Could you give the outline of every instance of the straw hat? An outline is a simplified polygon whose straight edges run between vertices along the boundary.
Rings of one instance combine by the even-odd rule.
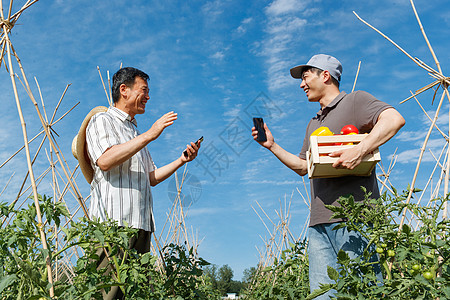
[[[93,179],[94,171],[91,165],[89,157],[87,152],[86,145],[86,128],[92,116],[98,113],[102,112],[106,112],[108,108],[104,106],[98,106],[91,110],[85,118],[82,123],[78,133],[74,138],[72,144],[72,153],[79,163],[79,165],[84,176],[88,183],[91,183]]]

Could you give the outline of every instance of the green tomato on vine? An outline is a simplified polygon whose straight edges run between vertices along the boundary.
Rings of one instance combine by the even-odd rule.
[[[390,257],[394,257],[395,255],[395,251],[390,249],[388,250],[387,251],[387,255]]]
[[[428,280],[432,280],[434,277],[433,273],[429,271],[426,271],[422,273],[423,277]]]

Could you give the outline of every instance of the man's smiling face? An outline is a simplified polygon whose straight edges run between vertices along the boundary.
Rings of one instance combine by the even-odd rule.
[[[140,77],[136,77],[134,83],[132,87],[126,87],[126,97],[124,105],[124,111],[128,113],[132,118],[137,114],[141,114],[145,113],[146,103],[150,99],[149,94],[149,89],[147,81]]]
[[[305,92],[307,97],[310,102],[318,102],[322,96],[321,91],[322,93],[322,81],[320,77],[320,73],[319,75],[315,72],[310,69],[303,72],[302,76],[302,80],[300,86]]]

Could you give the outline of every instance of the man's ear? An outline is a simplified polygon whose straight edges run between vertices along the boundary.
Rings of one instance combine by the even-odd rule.
[[[128,90],[129,90],[127,86],[125,84],[121,84],[119,88],[120,93],[123,98],[126,98],[128,94]]]
[[[331,82],[331,76],[329,72],[330,71],[325,70],[323,71],[322,71],[323,81],[325,83],[329,81]]]

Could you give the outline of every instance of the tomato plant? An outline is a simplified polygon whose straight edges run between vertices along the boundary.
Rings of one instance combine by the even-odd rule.
[[[404,203],[409,191],[399,194],[394,190],[395,194],[391,196],[385,193],[380,199],[373,199],[367,194],[364,201],[356,202],[352,196],[342,197],[338,200],[340,206],[326,206],[334,213],[332,217],[346,219],[344,223],[350,231],[357,231],[369,241],[361,257],[351,259],[343,251],[338,257],[339,267],[331,278],[335,283],[331,288],[336,290],[335,297],[341,299],[450,299],[450,240],[447,233],[450,229],[450,221],[441,217],[440,213],[447,199],[435,199],[433,207],[425,207]],[[400,230],[396,216],[400,216],[405,207],[422,223],[416,230],[406,224]],[[377,264],[370,260],[374,253],[378,254]],[[377,266],[381,266],[383,281],[378,275]],[[376,241],[390,241],[381,244],[375,246]]]
[[[162,269],[156,264],[158,258],[149,253],[139,254],[133,249],[128,248],[129,239],[137,234],[137,229],[119,226],[114,221],[100,222],[83,218],[71,224],[70,229],[64,229],[66,246],[58,252],[51,235],[47,238],[48,250],[43,249],[37,232],[36,210],[34,205],[29,205],[27,209],[15,210],[5,203],[0,203],[0,218],[16,213],[14,221],[10,224],[0,228],[0,299],[50,299],[46,265],[42,257],[50,251],[53,260],[60,259],[63,254],[77,246],[81,248],[84,255],[79,258],[74,266],[66,266],[74,276],[70,279],[62,273],[54,283],[55,299],[102,299],[102,289],[108,290],[113,286],[120,285],[127,299],[168,299],[172,298],[197,299],[220,299],[220,295],[213,289],[209,281],[203,278],[202,269],[208,263],[194,254],[194,249],[172,244],[165,246],[163,250],[166,268]],[[38,196],[43,216],[49,226],[59,225],[61,217],[69,215],[63,203],[54,203],[50,198]],[[113,258],[109,263],[110,271],[105,268],[97,268],[97,249],[102,246],[106,247]],[[55,235],[58,230],[46,231]],[[125,257],[119,253],[126,253]]]

